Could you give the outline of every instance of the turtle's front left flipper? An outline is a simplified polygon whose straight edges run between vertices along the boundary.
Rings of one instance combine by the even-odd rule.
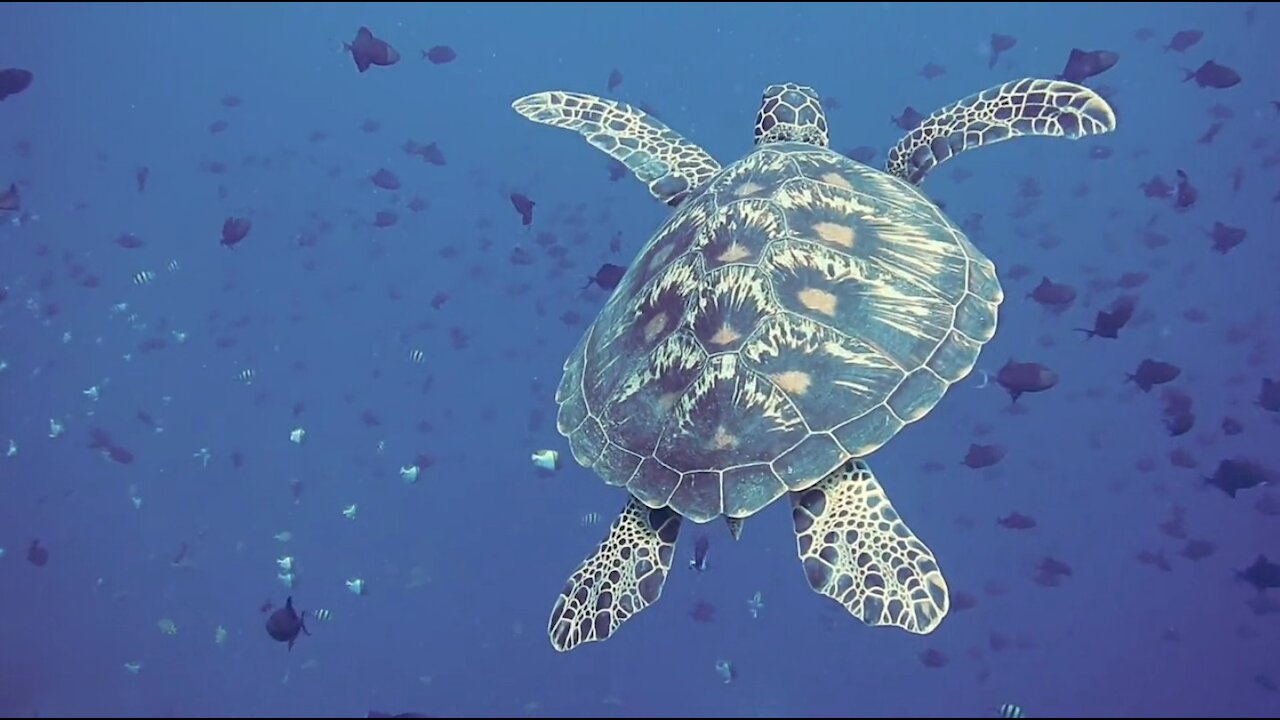
[[[799,554],[812,589],[839,602],[852,614],[870,626],[892,625],[923,636],[935,630],[949,610],[949,591],[932,552],[908,528],[895,511],[866,462],[851,459],[809,489],[792,493],[793,515]]]
[[[676,206],[695,188],[704,183],[720,170],[720,164],[703,150],[640,109],[621,103],[585,94],[562,91],[549,91],[529,95],[515,100],[511,105],[519,114],[535,122],[572,130],[582,135],[589,143],[622,163],[647,185],[652,195],[670,206]]]
[[[1022,136],[1043,136],[1075,139],[1108,133],[1116,129],[1116,115],[1106,100],[1089,88],[1069,82],[1028,78],[1009,82],[984,90],[934,112],[898,142],[888,155],[886,171],[906,181],[917,185],[938,165],[965,151]]]
[[[626,621],[659,599],[673,560],[681,518],[669,509],[652,510],[633,497],[611,525],[609,534],[593,554],[584,561],[568,580],[551,614],[548,631],[553,648],[563,653],[583,643],[606,640]]]

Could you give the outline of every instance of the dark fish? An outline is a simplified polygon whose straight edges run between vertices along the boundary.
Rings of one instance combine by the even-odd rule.
[[[704,572],[707,568],[707,556],[709,549],[709,539],[706,534],[699,533],[695,541],[695,548],[693,557],[689,560],[689,567],[698,572]]]
[[[1041,392],[1052,388],[1058,383],[1058,377],[1054,371],[1038,363],[1018,363],[1011,359],[997,372],[996,380],[999,385],[1006,389],[1014,403],[1021,394],[1031,392]]]
[[[716,609],[714,605],[704,600],[697,600],[690,612],[690,616],[695,622],[706,623],[714,622]]]
[[[1171,437],[1175,437],[1183,435],[1190,431],[1194,424],[1195,417],[1193,413],[1189,412],[1180,412],[1169,416],[1164,420],[1164,424]]]
[[[1111,339],[1118,339],[1118,333],[1127,323],[1131,319],[1137,303],[1136,296],[1122,296],[1113,302],[1109,310],[1098,311],[1093,329],[1076,328],[1077,331],[1086,333],[1086,338],[1100,337]]]
[[[373,36],[370,30],[362,25],[358,30],[354,39],[350,44],[344,43],[344,48],[350,52],[359,72],[364,73],[371,65],[384,66],[395,65],[400,59],[400,55],[394,48],[384,41]]]
[[[934,668],[938,668],[945,667],[949,662],[948,656],[942,652],[934,648],[929,648],[918,655],[921,662],[925,667]]]
[[[617,88],[623,82],[623,77],[620,71],[616,68],[611,70],[607,82],[607,90],[611,92]]]
[[[1140,362],[1135,372],[1126,376],[1126,382],[1133,382],[1145,392],[1149,392],[1156,385],[1171,382],[1180,375],[1180,367],[1169,363],[1148,358]]]
[[[1224,126],[1223,121],[1216,121],[1198,138],[1197,142],[1200,144],[1211,144]]]
[[[38,567],[42,567],[47,564],[49,557],[48,550],[40,545],[38,539],[33,539],[31,542],[27,552],[27,558],[30,563]]]
[[[370,118],[363,121],[361,128],[364,133],[373,133],[378,132],[381,128],[381,122],[375,119]]]
[[[606,291],[611,291],[616,288],[626,272],[626,267],[604,262],[593,276],[588,277],[587,284],[582,288],[585,290],[594,284]]]
[[[1219,488],[1231,498],[1235,498],[1238,491],[1250,489],[1274,483],[1276,473],[1253,461],[1240,459],[1228,459],[1221,461],[1212,476],[1204,479],[1205,483]]]
[[[457,56],[455,51],[450,46],[439,45],[426,50],[422,51],[422,57],[434,64],[446,64],[455,60]]]
[[[28,70],[17,68],[0,69],[0,102],[12,95],[18,94],[26,90],[32,82],[33,74]]]
[[[1272,412],[1280,412],[1280,382],[1269,378],[1263,378],[1261,381],[1261,388],[1256,403],[1265,410]]]
[[[1241,77],[1236,71],[1229,67],[1217,64],[1213,60],[1208,60],[1194,71],[1183,68],[1185,74],[1184,82],[1194,79],[1201,88],[1226,89],[1236,86],[1241,82]]]
[[[1007,516],[998,519],[997,523],[1005,528],[1022,530],[1035,528],[1037,524],[1034,518],[1017,512],[1014,512]]]
[[[1270,589],[1280,588],[1280,565],[1269,561],[1265,555],[1260,554],[1250,566],[1242,571],[1237,571],[1237,577],[1250,583],[1260,592]]]
[[[607,164],[607,170],[610,181],[617,181],[625,177],[629,174],[629,170],[620,162],[611,158]]]
[[[280,642],[287,642],[290,651],[300,633],[310,635],[305,625],[306,610],[300,614],[295,611],[292,605],[292,597],[288,596],[285,607],[276,610],[270,615],[266,623],[266,629],[271,638]]]
[[[140,193],[144,192],[149,178],[150,171],[148,166],[139,166],[135,172],[135,181],[138,192]]]
[[[225,131],[229,128],[229,122],[222,120],[212,122],[208,129],[210,134],[219,134]]]
[[[989,47],[990,53],[988,65],[989,69],[994,68],[1001,54],[1013,48],[1017,43],[1017,39],[1011,36],[994,33],[990,36]]]
[[[1215,222],[1213,227],[1209,234],[1213,242],[1212,250],[1221,254],[1225,254],[1243,242],[1247,235],[1247,231],[1242,228],[1228,226],[1220,222]]]
[[[422,148],[419,154],[423,159],[427,163],[438,166],[443,166],[447,165],[446,159],[436,142],[433,141]]]
[[[1194,561],[1199,561],[1212,555],[1216,551],[1216,546],[1209,541],[1193,539],[1187,542],[1179,552],[1179,554],[1188,559]]]
[[[220,102],[224,107],[233,108],[242,105],[242,100],[239,96],[228,94],[221,98]]]
[[[1113,51],[1103,50],[1085,51],[1077,48],[1073,48],[1062,73],[1059,78],[1074,83],[1080,83],[1089,78],[1097,76],[1114,66],[1120,57]]]
[[[925,118],[919,111],[910,106],[906,106],[903,110],[901,115],[895,117],[891,117],[891,122],[903,130],[909,132],[915,129],[922,123]]]
[[[1125,272],[1117,279],[1117,286],[1124,289],[1134,289],[1143,285],[1149,280],[1149,274],[1144,272]]]
[[[1184,171],[1180,169],[1176,171],[1177,179],[1176,197],[1174,205],[1175,210],[1182,211],[1187,209],[1193,206],[1198,198],[1198,191],[1189,181],[1189,177]]]
[[[401,188],[401,183],[396,175],[385,168],[381,168],[370,176],[372,183],[379,188],[393,191]]]
[[[120,247],[128,249],[134,249],[143,247],[145,242],[131,233],[125,233],[117,238],[115,242]]]
[[[1222,419],[1221,426],[1224,434],[1228,436],[1232,436],[1240,434],[1244,428],[1243,424],[1238,420],[1229,416]]]
[[[1027,295],[1041,306],[1057,309],[1061,309],[1072,302],[1076,297],[1076,291],[1072,286],[1054,283],[1046,276],[1042,276],[1042,282]]]
[[[972,469],[979,469],[995,465],[1002,460],[1006,453],[1006,449],[999,445],[993,445],[971,444],[962,463]]]
[[[927,62],[918,74],[926,79],[931,80],[943,75],[946,71],[944,67],[935,64],[931,62]]]
[[[398,214],[393,211],[387,210],[382,210],[376,212],[373,224],[377,228],[386,228],[394,226],[398,221]]]
[[[1172,568],[1162,550],[1158,552],[1154,552],[1147,550],[1141,550],[1137,559],[1141,564],[1154,566],[1165,572],[1171,572]]]
[[[1167,198],[1172,196],[1175,189],[1158,176],[1153,176],[1151,179],[1138,186],[1143,189],[1144,195],[1149,198]]]
[[[252,224],[250,220],[246,218],[228,217],[224,222],[222,227],[220,244],[229,248],[233,247],[240,243],[247,235],[250,231]]]
[[[1198,43],[1203,38],[1203,32],[1199,30],[1183,30],[1174,34],[1168,45],[1165,46],[1165,51],[1183,52]]]
[[[526,196],[520,193],[511,193],[510,199],[514,208],[521,215],[522,225],[526,226],[530,225],[533,219],[533,214],[535,203]]]
[[[0,211],[17,212],[21,210],[21,201],[18,189],[15,183],[11,183],[7,190],[0,192]]]

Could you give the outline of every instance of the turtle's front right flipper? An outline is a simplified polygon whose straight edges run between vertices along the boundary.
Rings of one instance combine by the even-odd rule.
[[[583,643],[606,640],[626,621],[659,599],[673,560],[681,518],[669,509],[652,510],[632,497],[622,512],[611,525],[609,534],[593,554],[584,561],[568,580],[551,614],[547,632],[556,651],[566,652]]]
[[[886,171],[906,181],[917,185],[938,165],[965,151],[1022,136],[1064,137],[1072,140],[1112,132],[1116,127],[1116,115],[1106,100],[1089,88],[1070,82],[1028,78],[1009,82],[984,90],[934,112],[898,142],[888,155]]]
[[[534,122],[572,130],[584,136],[590,144],[610,155],[631,170],[636,177],[647,185],[652,195],[670,206],[676,206],[695,188],[704,183],[720,170],[720,164],[703,150],[640,109],[621,103],[585,94],[562,91],[548,91],[522,97],[511,103],[514,110]]]
[[[892,625],[922,636],[935,630],[949,610],[949,590],[931,551],[911,531],[896,513],[868,465],[860,460],[849,460],[809,489],[792,493],[793,515],[799,554],[812,589],[839,602],[852,614],[870,626]]]

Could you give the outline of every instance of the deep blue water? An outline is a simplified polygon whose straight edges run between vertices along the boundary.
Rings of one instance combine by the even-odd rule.
[[[1280,490],[1256,487],[1233,498],[1202,482],[1224,459],[1249,458],[1279,468],[1280,416],[1256,404],[1263,378],[1278,378],[1280,150],[1278,12],[1268,4],[483,4],[5,4],[0,7],[0,66],[31,70],[32,86],[0,103],[0,189],[16,182],[22,208],[0,215],[0,606],[0,716],[363,716],[368,709],[446,716],[993,717],[1008,702],[1034,717],[1275,716],[1280,710],[1280,602],[1235,578],[1260,552],[1280,561]],[[1088,84],[1107,90],[1119,121],[1114,135],[1075,142],[1027,138],[963,155],[933,173],[923,187],[998,265],[1007,298],[977,368],[992,374],[1012,357],[1054,368],[1058,386],[1016,402],[975,373],[874,456],[875,469],[900,513],[936,553],[954,595],[951,615],[928,637],[863,625],[806,586],[784,500],[751,519],[735,544],[721,522],[686,528],[663,598],[607,641],[556,654],[546,638],[547,616],[565,578],[604,535],[626,497],[574,462],[554,423],[561,366],[608,295],[581,284],[604,261],[626,265],[670,212],[629,176],[610,183],[606,157],[572,134],[521,120],[509,103],[536,90],[571,89],[642,104],[725,164],[747,153],[762,88],[787,80],[816,87],[827,104],[835,149],[877,148],[876,167],[903,131],[890,120],[908,106],[928,111],[1011,78],[1058,75],[1071,48],[1115,50],[1120,62]],[[293,557],[295,604],[332,613],[289,651],[266,636],[262,603],[286,599],[276,560]],[[400,51],[400,62],[360,73],[343,47],[363,24]],[[1135,318],[1115,341],[1073,333],[1124,293],[1140,298]],[[1183,170],[1200,193],[1192,208],[1144,195],[1140,184]],[[1179,365],[1176,381],[1145,394],[1124,380],[1145,357]],[[1053,314],[1026,297],[1044,275],[1078,289],[1071,307]],[[1181,73],[1210,59],[1237,70],[1243,81],[1228,89],[1199,88]],[[1160,416],[1169,387],[1193,399],[1193,429],[1172,438]],[[1003,446],[1005,458],[986,470],[961,464],[972,442]],[[697,531],[711,537],[710,570],[697,575],[685,567]],[[234,249],[218,243],[227,217],[251,219],[251,233]],[[1215,221],[1248,232],[1227,254],[1211,251]],[[134,456],[124,464],[89,446],[95,426]],[[1050,555],[1072,569],[1053,587],[1036,582],[1037,567]],[[565,465],[552,477],[534,471],[530,452],[557,449]],[[533,224],[524,228],[508,197],[518,192],[536,201]],[[1182,53],[1163,50],[1175,32],[1195,28],[1204,37]],[[437,143],[444,166],[405,153],[405,142]],[[376,189],[368,177],[382,167],[399,176],[400,190]],[[1015,511],[1035,518],[1035,529],[1011,530],[995,522]],[[449,45],[457,59],[433,65],[419,51]],[[989,64],[992,33],[1018,41]],[[716,606],[713,623],[691,619],[697,601]],[[33,538],[49,553],[41,567],[26,558]],[[723,684],[716,661],[732,661],[737,680]],[[1124,273],[1147,273],[1140,287],[1118,287]],[[427,456],[416,484],[399,472]],[[397,224],[375,228],[375,214],[391,209]],[[759,591],[765,606],[753,619],[747,601]],[[919,74],[926,62],[946,69],[932,80]]]

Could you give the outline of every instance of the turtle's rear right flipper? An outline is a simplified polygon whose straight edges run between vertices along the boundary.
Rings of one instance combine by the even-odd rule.
[[[592,145],[619,161],[647,186],[653,196],[671,206],[676,206],[695,188],[704,183],[720,170],[720,164],[703,150],[640,109],[621,103],[586,94],[563,91],[548,91],[522,97],[512,103],[512,108],[530,121],[576,131]]]
[[[626,621],[659,599],[673,560],[681,518],[669,509],[652,510],[633,497],[611,526],[609,534],[593,554],[584,561],[568,580],[551,614],[548,631],[553,648],[563,653],[583,643],[606,640]]]
[[[916,185],[938,165],[965,151],[1022,136],[1043,136],[1073,139],[1108,133],[1116,129],[1116,116],[1106,100],[1089,88],[1070,82],[1028,78],[1010,82],[984,90],[934,112],[898,142],[888,153],[887,172]]]
[[[793,515],[799,554],[812,589],[839,602],[852,614],[870,626],[892,625],[917,634],[928,634],[937,628],[949,609],[948,588],[931,551],[902,522],[865,462],[851,459],[809,489],[792,493]]]

